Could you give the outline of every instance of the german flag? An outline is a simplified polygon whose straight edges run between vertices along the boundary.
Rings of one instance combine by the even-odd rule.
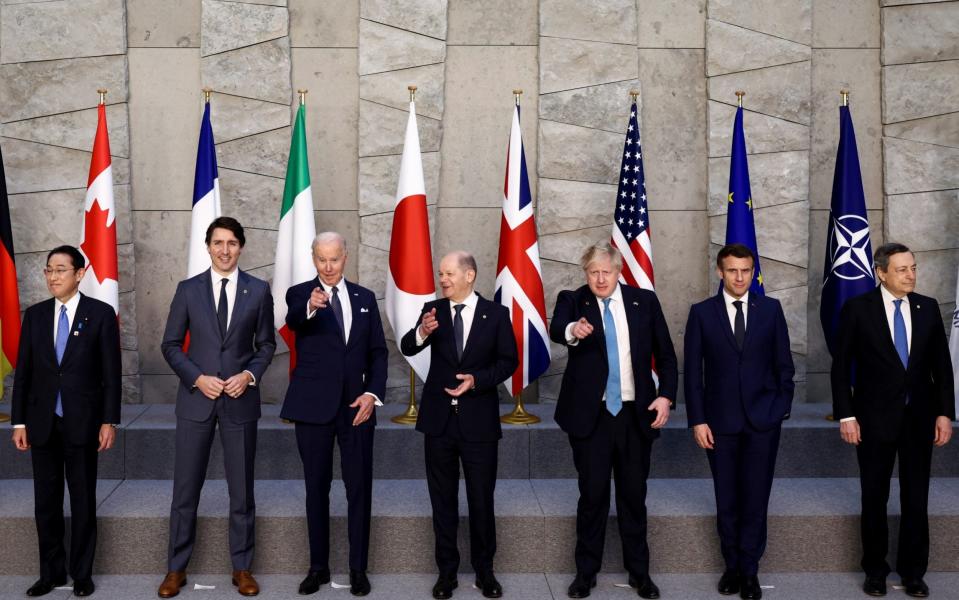
[[[17,279],[10,213],[1,152],[0,154],[0,397],[3,393],[3,379],[16,367],[20,328],[20,314]]]

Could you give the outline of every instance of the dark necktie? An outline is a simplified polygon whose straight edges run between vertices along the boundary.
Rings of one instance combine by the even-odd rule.
[[[217,308],[217,313],[219,328],[222,336],[226,336],[228,324],[228,304],[226,287],[229,280],[226,277],[221,280],[221,286]]]
[[[338,290],[336,286],[332,287],[331,306],[342,337],[345,343],[345,327],[342,306],[338,294]]]
[[[464,325],[462,315],[462,311],[466,304],[458,304],[454,306],[455,313],[453,326],[454,338],[458,360],[462,359],[464,348]]]
[[[739,300],[732,302],[736,309],[734,332],[735,339],[739,350],[742,350],[745,336],[745,319],[742,307],[743,302]]]

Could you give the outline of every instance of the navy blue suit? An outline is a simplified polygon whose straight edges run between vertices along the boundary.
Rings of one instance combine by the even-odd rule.
[[[370,393],[383,400],[385,394],[388,356],[381,319],[374,294],[365,288],[346,281],[344,293],[349,294],[352,320],[346,343],[330,304],[318,310],[309,319],[307,308],[312,291],[320,285],[318,278],[290,287],[286,294],[287,312],[286,323],[295,336],[296,361],[280,416],[295,422],[297,444],[304,467],[311,570],[320,571],[329,569],[329,491],[331,483],[334,438],[340,443],[341,469],[348,502],[349,567],[353,570],[366,571],[368,558],[372,493],[372,455],[375,421],[375,409],[367,421],[354,427],[353,421],[359,409],[349,407],[361,394]]]
[[[739,348],[732,329],[722,292],[691,307],[685,333],[685,397],[689,428],[706,423],[714,435],[714,449],[706,451],[714,478],[717,507],[717,524],[726,568],[748,576],[755,576],[766,544],[766,518],[782,421],[789,417],[794,390],[794,372],[786,320],[778,300],[749,293],[743,347]]]

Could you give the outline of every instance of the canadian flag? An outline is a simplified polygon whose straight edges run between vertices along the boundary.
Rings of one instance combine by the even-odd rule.
[[[386,291],[386,313],[398,343],[402,336],[416,325],[424,303],[435,299],[435,295],[427,205],[415,109],[415,103],[411,100],[397,188],[389,255]],[[430,367],[430,352],[422,352],[412,357],[405,357],[421,380],[425,380]]]
[[[87,271],[79,286],[81,292],[111,305],[117,314],[119,307],[118,265],[116,223],[117,214],[114,198],[111,159],[105,109],[102,102],[98,107],[98,123],[94,142],[84,209],[84,216],[79,249],[87,261]]]

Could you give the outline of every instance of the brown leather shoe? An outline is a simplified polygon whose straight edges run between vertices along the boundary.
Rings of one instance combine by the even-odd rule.
[[[244,596],[256,596],[259,592],[259,588],[257,583],[251,572],[247,570],[240,570],[238,571],[233,571],[232,580],[233,585],[237,587],[239,593]]]
[[[157,593],[160,598],[171,598],[177,596],[180,590],[186,583],[186,573],[183,571],[172,571],[167,573],[159,588]]]

